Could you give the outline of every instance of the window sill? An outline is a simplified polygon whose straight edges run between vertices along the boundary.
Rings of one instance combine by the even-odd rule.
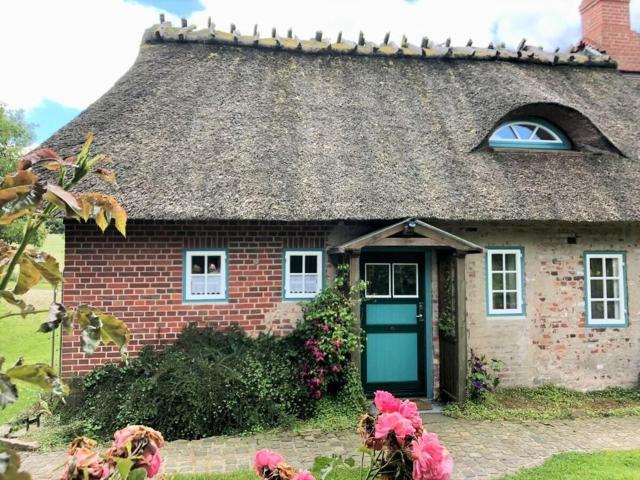
[[[486,315],[486,319],[490,321],[501,320],[526,320],[526,314],[503,314],[505,315],[497,314],[488,314],[490,315]]]

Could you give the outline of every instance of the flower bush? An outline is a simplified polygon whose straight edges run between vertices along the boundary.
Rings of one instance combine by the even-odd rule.
[[[352,354],[360,351],[359,338],[356,332],[356,321],[353,311],[354,302],[357,297],[360,286],[349,286],[349,267],[343,264],[338,266],[336,278],[333,286],[326,288],[316,297],[304,306],[304,318],[295,332],[304,340],[304,360],[300,376],[312,398],[319,399],[328,392],[334,394],[345,384],[345,372],[351,362]]]
[[[500,380],[496,374],[503,368],[504,364],[501,360],[493,359],[489,362],[484,355],[480,356],[476,355],[472,349],[470,353],[469,366],[468,395],[471,400],[483,400],[486,394],[493,391],[498,387]]]
[[[268,480],[315,480],[314,476],[307,470],[303,470],[297,471],[285,462],[283,457],[279,453],[271,451],[267,449],[262,449],[256,453],[254,461],[254,469],[256,473],[261,479]]]
[[[159,472],[162,462],[160,450],[164,445],[164,440],[160,433],[150,428],[136,425],[127,427],[115,433],[113,445],[102,456],[94,450],[96,444],[94,440],[84,437],[78,437],[70,445],[68,451],[69,456],[65,464],[63,473],[59,480],[82,480],[125,479],[138,480],[155,477]]]
[[[371,480],[375,478],[417,480],[448,480],[453,472],[453,460],[446,448],[441,444],[436,434],[426,432],[416,404],[408,400],[401,401],[388,392],[376,391],[374,402],[379,413],[375,416],[365,415],[361,418],[359,430],[364,444],[364,451],[370,459],[369,465],[365,468],[364,455],[361,467],[360,479]],[[314,480],[312,475],[304,470],[297,472],[288,465],[280,454],[264,449],[256,453],[254,464],[254,468],[258,476],[265,480]],[[323,471],[323,479],[328,475],[329,471]]]

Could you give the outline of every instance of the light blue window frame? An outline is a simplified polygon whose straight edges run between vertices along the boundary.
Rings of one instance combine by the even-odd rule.
[[[183,256],[182,295],[182,300],[184,304],[195,303],[201,304],[205,303],[224,303],[228,302],[229,257],[227,249],[183,249]],[[214,256],[221,255],[221,275],[222,293],[213,295],[202,295],[195,296],[190,293],[189,288],[191,276],[191,256],[208,255]]]
[[[523,319],[526,315],[525,286],[525,259],[524,248],[520,246],[492,246],[486,248],[485,261],[486,308],[487,317],[496,318],[514,317]],[[494,294],[492,275],[493,273],[491,260],[492,254],[516,254],[516,260],[516,308],[512,309],[497,309],[493,308],[493,292]]]
[[[284,300],[301,301],[313,299],[324,287],[326,265],[325,267],[324,253],[324,249],[284,249],[282,259],[282,294]],[[289,264],[291,255],[312,255],[317,257],[318,266],[318,288],[316,293],[291,293],[289,287]]]
[[[587,328],[612,328],[627,327],[629,322],[628,315],[627,263],[625,251],[585,251],[583,256],[584,274],[585,314],[586,324]],[[606,280],[617,279],[619,282],[619,296],[613,301],[617,301],[620,309],[620,318],[612,319],[607,318],[603,319],[593,319],[592,316],[591,306],[593,301],[597,301],[600,299],[592,298],[592,280],[600,281],[604,281],[603,292],[605,305],[604,308],[605,317],[607,317],[607,311],[606,302],[611,300],[607,298],[607,293]],[[616,259],[619,263],[619,271],[617,276],[608,276],[604,270],[602,277],[592,277],[590,270],[590,260],[595,258],[610,259]]]
[[[539,149],[544,150],[569,150],[573,147],[567,136],[556,126],[542,119],[534,117],[527,117],[519,119],[510,120],[499,125],[492,133],[488,143],[490,147],[497,149],[522,149],[535,150]],[[532,126],[543,129],[551,133],[556,138],[553,140],[534,140],[518,138],[512,139],[497,138],[497,133],[499,130],[520,124]],[[515,135],[518,137],[518,133],[514,130]]]

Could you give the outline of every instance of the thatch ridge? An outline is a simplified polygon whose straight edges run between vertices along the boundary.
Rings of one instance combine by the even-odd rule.
[[[111,191],[122,201],[133,219],[325,221],[345,219],[387,220],[414,217],[430,220],[616,222],[640,221],[640,132],[637,113],[640,109],[638,83],[609,68],[586,68],[518,62],[447,60],[418,61],[398,56],[310,54],[296,50],[245,47],[232,44],[164,41],[143,44],[134,66],[111,90],[46,142],[68,153],[79,146],[88,131],[96,133],[96,150],[113,155],[119,184]],[[504,115],[533,106],[545,118],[570,131],[577,150],[568,152],[494,152],[482,142]],[[83,188],[98,186],[88,182]]]

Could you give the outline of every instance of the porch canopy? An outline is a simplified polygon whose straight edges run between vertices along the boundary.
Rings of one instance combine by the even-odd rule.
[[[482,247],[415,218],[409,218],[330,248],[329,254],[352,253],[357,252],[366,247],[391,247],[406,246],[443,247],[451,248],[462,254],[479,253],[483,251]]]

